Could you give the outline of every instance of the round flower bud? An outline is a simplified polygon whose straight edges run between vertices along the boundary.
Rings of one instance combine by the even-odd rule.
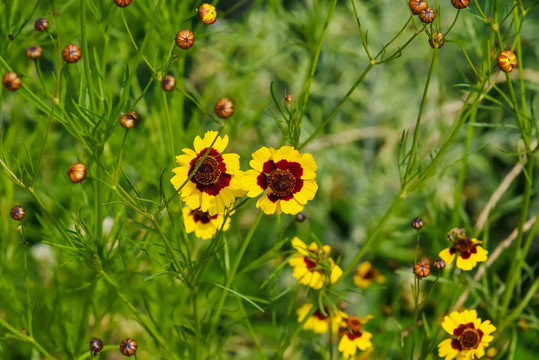
[[[34,27],[36,31],[42,32],[47,30],[49,26],[49,22],[46,18],[42,17],[39,17],[35,22]]]
[[[441,48],[445,43],[445,39],[444,34],[438,31],[434,31],[432,34],[432,38],[429,38],[429,43],[432,48]]]
[[[214,108],[214,110],[216,114],[219,118],[224,119],[228,118],[233,115],[234,111],[234,105],[232,101],[230,99],[226,98],[222,98],[217,101],[217,102]]]
[[[420,20],[424,23],[428,24],[433,22],[436,16],[434,10],[430,8],[426,8],[422,10],[421,9],[419,16]]]
[[[293,96],[291,94],[287,94],[289,95],[286,95],[285,100],[286,103],[288,104],[292,102]]]
[[[2,82],[3,85],[7,90],[11,91],[15,91],[19,89],[22,85],[22,81],[21,78],[14,72],[10,71],[3,75]]]
[[[81,52],[80,48],[76,45],[72,44],[68,45],[66,45],[63,50],[62,55],[63,59],[68,63],[75,63],[79,61],[81,57]]]
[[[302,223],[300,222],[304,222],[306,220],[306,216],[301,212],[299,212],[296,216],[296,221]]]
[[[201,22],[208,25],[215,23],[217,17],[217,13],[215,7],[210,4],[204,3],[199,7],[198,11],[198,15],[200,19]]]
[[[440,270],[444,269],[446,264],[444,260],[440,258],[441,259],[438,259],[433,262],[433,266],[438,270]]]
[[[411,12],[415,15],[416,15],[420,14],[421,10],[426,9],[428,6],[427,2],[423,0],[411,0],[409,1],[409,5]]]
[[[135,354],[137,350],[137,345],[134,339],[126,338],[121,342],[120,347],[120,352],[125,356],[131,356]]]
[[[21,220],[25,217],[25,208],[19,205],[15,205],[17,206],[13,206],[10,210],[10,217],[14,220],[20,221]]]
[[[423,227],[424,223],[422,219],[418,217],[417,217],[413,219],[412,219],[411,223],[411,227],[415,229],[415,230],[419,230]]]
[[[430,266],[428,262],[423,260],[414,265],[414,274],[419,278],[423,278],[427,277],[430,273]]]
[[[42,49],[40,46],[36,45],[32,46],[31,46],[26,49],[26,58],[34,60],[40,58],[42,55]]]
[[[469,5],[470,1],[471,0],[451,0],[452,5],[456,8],[459,9],[463,9],[467,7]]]
[[[131,4],[132,0],[114,0],[114,3],[118,6],[123,8],[126,7]]]
[[[508,73],[512,71],[514,67],[518,65],[516,56],[512,51],[508,50],[500,53],[497,60],[500,69],[504,72]]]
[[[449,241],[454,242],[454,241],[459,239],[466,238],[465,228],[453,228],[448,232],[447,237]]]
[[[81,182],[86,179],[87,174],[87,170],[85,164],[81,163],[75,163],[70,166],[69,167],[67,173],[72,183],[77,183]]]
[[[174,90],[176,86],[176,81],[175,77],[171,75],[168,75],[164,77],[161,82],[161,86],[164,91],[169,92]]]
[[[126,114],[122,113],[120,119],[120,123],[124,128],[129,129],[130,129],[137,125],[139,120],[139,116],[137,112],[133,110],[131,111],[130,111]]]
[[[103,349],[103,343],[101,339],[97,338],[92,338],[89,343],[89,347],[91,351],[92,351],[94,356],[97,356],[99,352]]]
[[[176,34],[175,41],[176,45],[182,49],[187,49],[193,46],[195,38],[194,39],[194,34],[189,30],[185,29],[180,31]]]

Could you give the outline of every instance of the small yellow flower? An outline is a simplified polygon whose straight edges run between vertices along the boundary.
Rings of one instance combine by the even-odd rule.
[[[294,254],[289,261],[289,265],[293,267],[293,276],[302,284],[309,286],[314,289],[319,289],[329,282],[332,284],[336,282],[342,274],[342,269],[336,265],[333,259],[329,255],[331,250],[330,246],[324,245],[320,250],[314,241],[308,246],[297,237],[292,239],[292,246],[296,249],[298,253]]]
[[[172,170],[176,175],[169,180],[179,192],[181,198],[189,208],[194,210],[199,209],[204,212],[208,211],[211,216],[224,212],[225,208],[234,203],[236,197],[240,197],[244,195],[241,178],[243,173],[239,168],[239,154],[222,154],[228,144],[228,136],[221,137],[214,131],[207,131],[202,140],[198,135],[194,141],[194,150],[187,148],[182,149],[184,154],[178,155],[175,160],[181,165]],[[202,162],[203,156],[214,140],[216,141]],[[187,180],[199,164],[199,167],[189,181]],[[187,181],[186,186],[181,187]]]
[[[362,326],[374,316],[370,315],[360,319],[355,316],[348,317],[342,324],[340,331],[341,339],[339,343],[339,351],[343,353],[343,359],[354,359],[356,354],[357,350],[364,351],[369,349],[373,346],[370,340],[372,337],[372,333],[361,330]]]
[[[456,264],[458,268],[466,271],[471,270],[476,266],[478,262],[483,262],[487,260],[488,251],[479,246],[482,242],[474,238],[470,239],[463,237],[453,238],[453,246],[450,248],[446,248],[439,253],[439,257],[447,264],[452,263],[457,252],[459,253]]]
[[[217,231],[223,225],[224,217],[223,213],[216,214],[212,216],[207,212],[202,211],[199,209],[192,210],[187,207],[183,207],[183,215],[186,232],[189,233],[195,232],[196,236],[201,239],[209,239],[213,237]],[[228,217],[222,229],[224,231],[228,230],[230,223],[230,217]]]
[[[342,312],[335,309],[331,311],[329,309],[325,308],[323,312],[319,309],[316,310],[313,315],[309,317],[302,327],[303,330],[311,330],[317,333],[321,334],[327,332],[331,328],[332,332],[337,333],[342,320],[342,318],[347,315]],[[303,304],[297,311],[298,319],[298,323],[300,323],[304,320],[306,316],[311,310],[313,306],[312,304]]]
[[[257,202],[256,206],[261,208],[267,214],[279,213],[296,214],[303,210],[304,205],[315,197],[318,187],[315,181],[317,166],[311,154],[301,154],[294,147],[284,146],[278,149],[263,147],[252,154],[250,165],[252,169],[246,172],[243,179],[244,188],[247,192],[248,197],[257,197],[267,189],[267,194],[263,195]]]
[[[365,261],[359,265],[353,277],[354,282],[358,287],[365,288],[369,287],[372,281],[376,282],[381,284],[385,282],[385,277],[381,274],[379,270],[375,268],[373,268],[371,262]]]
[[[438,346],[438,355],[446,360],[456,359],[461,360],[469,360],[483,357],[485,354],[485,349],[493,339],[492,333],[497,329],[488,319],[482,323],[475,310],[465,310],[462,312],[452,312],[449,316],[445,316],[442,326],[446,332],[454,337],[442,341]]]

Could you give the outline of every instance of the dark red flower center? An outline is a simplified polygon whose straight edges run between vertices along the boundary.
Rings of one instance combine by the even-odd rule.
[[[452,340],[451,344],[452,348],[460,351],[465,350],[476,349],[479,345],[481,341],[484,334],[480,329],[475,329],[474,323],[470,323],[466,324],[461,324],[453,331],[453,335],[457,336],[457,338]]]
[[[264,163],[262,172],[257,179],[257,184],[263,189],[268,189],[268,199],[273,202],[280,200],[291,200],[294,194],[300,191],[303,187],[303,181],[301,177],[303,174],[303,168],[298,162],[291,162],[283,159],[276,163],[272,160],[267,161]]]
[[[353,333],[361,331],[360,330],[362,325],[360,319],[355,316],[350,316],[346,321],[348,326]]]
[[[212,148],[209,153],[203,161],[201,160],[207,150],[207,147],[199,152],[198,156],[191,160],[189,174],[192,174],[196,166],[200,164],[199,168],[191,179],[196,185],[197,190],[204,192],[212,196],[217,196],[222,189],[228,187],[231,181],[232,175],[226,173],[226,164],[218,151]]]
[[[196,210],[191,210],[190,214],[195,222],[200,222],[204,224],[206,224],[210,222],[210,220],[215,219],[219,216],[216,214],[212,216],[209,215],[209,212],[205,211],[202,211],[199,209]]]
[[[217,160],[213,157],[208,155],[200,165],[194,177],[197,182],[204,185],[212,185],[218,182],[221,172],[219,169],[219,164]],[[197,165],[201,162],[199,161],[201,160],[197,161]]]
[[[270,192],[276,196],[281,197],[285,197],[293,192],[296,183],[296,179],[289,169],[284,170],[277,169],[268,175],[268,185]]]
[[[453,245],[453,246],[450,250],[450,254],[455,254],[457,251],[460,252],[460,257],[464,259],[466,259],[470,258],[472,254],[476,254],[477,252],[477,245],[469,239],[467,238],[461,238],[454,240]]]
[[[328,318],[329,316],[329,314],[328,309],[324,308],[324,313],[320,310],[322,309],[317,309],[313,315],[314,316],[320,320],[324,320]],[[325,313],[326,315],[323,314]]]

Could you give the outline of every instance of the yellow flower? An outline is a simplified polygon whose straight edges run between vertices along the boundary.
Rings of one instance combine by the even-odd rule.
[[[189,233],[195,232],[196,236],[201,239],[209,239],[213,237],[217,231],[223,225],[224,217],[224,213],[216,214],[212,216],[207,212],[202,211],[199,209],[192,210],[187,207],[183,207],[183,215],[186,232]],[[228,230],[230,223],[230,217],[228,217],[222,229],[224,231]]]
[[[371,262],[365,261],[359,265],[353,277],[354,282],[358,287],[365,288],[369,287],[372,281],[379,283],[385,283],[385,278],[378,269],[373,268]]]
[[[247,192],[248,197],[257,197],[267,189],[267,193],[258,200],[256,206],[261,208],[267,214],[279,213],[296,214],[301,211],[306,203],[314,198],[318,188],[316,181],[315,182],[317,166],[311,154],[301,154],[291,146],[284,146],[278,149],[263,147],[252,154],[250,165],[252,169],[246,172],[243,179],[244,188]]]
[[[439,253],[439,257],[448,264],[452,263],[457,252],[459,253],[456,263],[457,267],[466,271],[471,270],[476,266],[478,262],[483,262],[487,260],[488,251],[487,251],[477,244],[481,244],[482,242],[474,238],[470,239],[463,237],[453,239],[453,246],[450,248],[446,248]]]
[[[329,255],[331,248],[325,244],[320,250],[314,241],[308,246],[295,236],[292,240],[292,246],[299,252],[293,255],[289,261],[289,265],[293,267],[293,276],[302,284],[307,285],[315,289],[321,289],[328,281],[332,284],[335,283],[342,274],[342,269],[336,265],[333,259]]]
[[[475,310],[465,310],[462,312],[452,312],[449,316],[445,316],[442,326],[446,332],[454,337],[447,339],[438,344],[438,355],[446,360],[456,359],[463,360],[477,359],[483,357],[485,353],[485,349],[493,339],[492,333],[497,329],[488,319],[482,323]]]
[[[343,353],[343,359],[353,359],[358,349],[364,351],[372,348],[372,344],[370,340],[372,337],[372,333],[361,330],[363,324],[367,323],[373,316],[370,315],[360,319],[355,316],[351,316],[347,318],[340,330],[341,339],[339,343],[339,351]]]
[[[302,327],[303,330],[311,330],[317,333],[321,334],[327,332],[331,325],[332,332],[337,333],[343,317],[347,315],[342,312],[335,309],[331,311],[325,307],[323,312],[319,309],[316,310],[313,315],[309,317]],[[298,323],[300,323],[304,320],[306,316],[311,310],[313,306],[312,304],[303,304],[297,311],[298,319]]]
[[[239,154],[222,154],[228,143],[228,136],[221,137],[214,131],[208,131],[202,140],[198,135],[194,141],[194,151],[187,148],[182,149],[184,154],[178,155],[175,160],[181,165],[172,170],[176,175],[171,178],[171,182],[179,192],[181,198],[191,210],[199,209],[212,215],[222,212],[235,201],[235,197],[242,197],[245,193],[242,189],[241,177],[243,173],[239,168]],[[203,156],[214,140],[216,140],[205,159],[202,161]],[[201,165],[188,182],[187,180],[197,166]],[[181,187],[187,181],[186,186]]]

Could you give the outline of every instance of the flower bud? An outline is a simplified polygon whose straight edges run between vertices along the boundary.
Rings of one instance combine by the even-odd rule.
[[[131,4],[132,0],[114,0],[114,3],[118,6],[123,8],[126,7]]]
[[[130,129],[137,125],[139,120],[139,116],[137,112],[133,110],[131,111],[130,111],[126,114],[122,113],[120,119],[120,123],[124,128],[129,129]]]
[[[25,210],[23,206],[19,205],[14,205],[10,210],[10,217],[14,220],[21,221],[25,216]]]
[[[422,226],[423,228],[424,223],[422,219],[418,217],[415,217],[411,222],[411,227],[415,229],[416,230],[421,230]]]
[[[219,118],[224,119],[228,118],[233,115],[234,111],[234,105],[232,101],[230,99],[226,98],[222,98],[217,101],[214,110],[216,114]]]
[[[456,8],[459,9],[463,9],[467,7],[469,5],[470,1],[471,0],[451,0],[452,5]]]
[[[72,183],[77,183],[81,182],[86,179],[87,175],[87,170],[85,164],[81,163],[75,163],[70,166],[69,167],[67,173]]]
[[[4,74],[2,79],[2,83],[5,88],[10,91],[15,91],[19,89],[22,85],[22,81],[21,79],[15,72],[9,71]]]
[[[444,269],[446,264],[444,260],[440,258],[433,262],[433,266],[438,270],[442,270]]]
[[[411,12],[415,15],[416,15],[420,14],[421,10],[422,10],[428,7],[428,5],[426,1],[422,0],[411,0],[410,2],[409,0],[409,5]]]
[[[176,81],[175,77],[171,75],[168,75],[164,77],[161,82],[161,86],[164,91],[169,92],[174,90],[176,86]]]
[[[125,339],[124,339],[120,345],[120,352],[125,356],[131,356],[135,354],[137,350],[137,344],[135,340],[133,339],[127,338]]]
[[[422,22],[427,24],[433,22],[436,16],[435,13],[436,12],[432,9],[427,7],[427,8],[424,9],[420,11],[419,17]]]
[[[89,347],[92,352],[93,352],[93,356],[97,356],[99,352],[103,349],[103,343],[101,339],[97,338],[92,338],[89,343]]]
[[[36,31],[43,32],[47,30],[49,26],[49,22],[46,18],[42,17],[39,17],[35,22],[34,27]]]
[[[175,41],[176,45],[182,49],[187,49],[193,46],[195,40],[194,35],[190,30],[185,29],[180,31],[176,34]]]
[[[302,223],[300,222],[304,222],[306,220],[306,216],[301,212],[299,212],[296,216],[296,221]]]
[[[434,31],[432,34],[432,38],[429,38],[429,43],[432,48],[441,48],[445,43],[445,39],[444,34],[438,31]]]
[[[508,50],[507,51],[503,51],[498,57],[497,61],[500,69],[504,72],[508,73],[512,71],[514,67],[518,65],[516,56],[512,51]]]
[[[36,45],[35,45],[27,48],[26,53],[26,58],[34,60],[40,58],[42,55],[42,49],[40,46]]]
[[[207,25],[209,25],[215,23],[217,17],[217,13],[215,7],[210,4],[204,3],[199,7],[198,11],[198,15],[200,19],[200,21]]]
[[[81,52],[80,48],[76,45],[72,44],[69,44],[64,47],[62,54],[63,59],[68,63],[75,63],[79,61],[81,57]]]
[[[423,278],[427,277],[430,273],[430,266],[428,262],[429,261],[420,260],[414,267],[414,274],[419,278]]]

